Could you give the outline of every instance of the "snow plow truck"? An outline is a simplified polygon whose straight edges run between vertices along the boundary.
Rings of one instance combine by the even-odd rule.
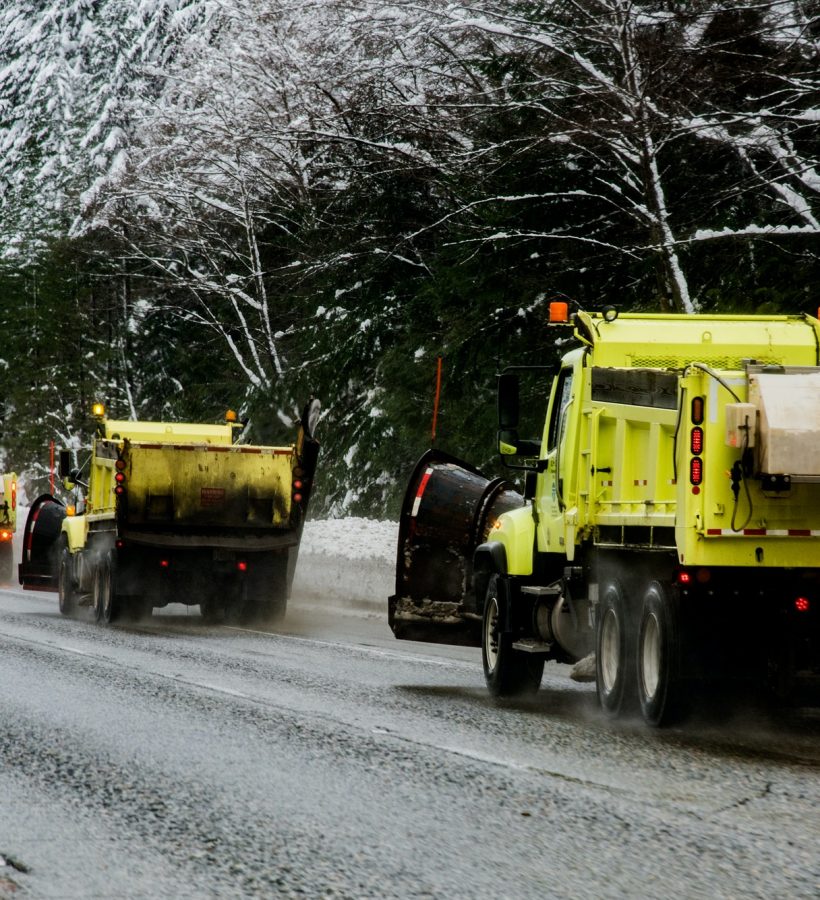
[[[73,498],[68,504],[47,493],[32,504],[25,526],[19,580],[26,589],[58,591],[60,612],[71,616],[78,606],[92,606],[95,621],[107,624],[120,618],[138,620],[170,602],[199,605],[204,619],[253,619],[274,623],[285,614],[318,455],[314,431],[319,412],[319,402],[313,399],[305,408],[295,444],[284,446],[254,446],[234,442],[242,427],[230,413],[222,425],[108,420],[101,405],[95,406],[96,431],[88,459],[80,469],[72,468],[70,451],[60,451],[60,477]]]
[[[12,581],[14,569],[13,560],[13,540],[16,532],[17,518],[17,475],[12,473],[0,475],[0,583],[7,583]]]
[[[523,480],[523,493],[502,478],[488,479],[468,464],[433,449],[420,460],[410,480],[401,515],[395,593],[388,601],[390,626],[397,638],[481,646],[485,683],[495,696],[536,692],[546,660],[573,662],[593,656],[599,706],[612,717],[638,710],[652,727],[675,721],[708,686],[730,678],[764,685],[782,699],[799,686],[817,684],[820,658],[820,321],[810,316],[619,315],[615,308],[566,316],[566,304],[552,304],[550,321],[563,322],[575,342],[554,373],[543,375],[540,367],[510,367],[498,376],[499,452]],[[519,437],[520,390],[524,377],[537,379],[547,412],[539,440]]]

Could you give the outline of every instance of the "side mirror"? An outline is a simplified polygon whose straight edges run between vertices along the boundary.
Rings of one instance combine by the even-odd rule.
[[[498,414],[499,430],[504,432],[515,431],[519,423],[519,379],[517,374],[510,372],[499,374],[498,381]]]
[[[59,478],[64,479],[70,477],[71,471],[71,452],[66,449],[61,449],[59,452]]]

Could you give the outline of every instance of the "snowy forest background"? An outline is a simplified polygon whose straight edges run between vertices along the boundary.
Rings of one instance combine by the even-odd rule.
[[[119,417],[217,421],[228,406],[241,410],[253,442],[290,442],[299,408],[311,393],[323,400],[323,456],[314,513],[396,516],[409,468],[429,443],[437,356],[444,357],[437,445],[490,470],[494,467],[495,373],[502,364],[555,361],[561,349],[544,328],[548,301],[562,298],[589,310],[613,303],[623,310],[816,312],[820,269],[820,6],[817,2],[630,2],[615,0],[8,0],[0,8],[0,466],[22,471],[30,498],[46,488],[47,442],[65,446],[88,432],[90,403],[103,398]]]

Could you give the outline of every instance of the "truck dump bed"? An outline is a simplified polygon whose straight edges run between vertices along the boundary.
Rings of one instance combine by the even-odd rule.
[[[198,444],[152,444],[126,442],[122,452],[124,493],[118,514],[119,532],[125,537],[167,544],[164,532],[172,531],[177,540],[184,540],[187,535],[209,534],[216,544],[220,532],[228,533],[235,538],[241,535],[246,544],[249,531],[255,535],[259,550],[297,542],[295,535],[290,541],[281,539],[298,524],[292,515],[293,471],[295,456],[294,447],[225,446]],[[108,449],[101,441],[100,451]]]

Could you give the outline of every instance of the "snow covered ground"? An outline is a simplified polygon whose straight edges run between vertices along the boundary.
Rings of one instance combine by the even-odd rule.
[[[305,525],[292,592],[294,606],[302,600],[312,604],[328,603],[368,612],[386,613],[388,596],[394,592],[398,523],[361,518],[350,517],[340,519],[308,521]]]

